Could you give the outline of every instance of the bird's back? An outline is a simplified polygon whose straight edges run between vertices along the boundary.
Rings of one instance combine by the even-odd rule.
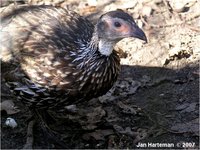
[[[3,51],[7,51],[12,54],[16,54],[20,51],[26,52],[37,53],[37,50],[41,50],[41,47],[44,47],[43,52],[44,54],[48,50],[50,51],[55,48],[61,51],[57,52],[60,53],[63,48],[68,49],[75,50],[74,46],[78,40],[83,45],[91,39],[93,31],[93,25],[87,20],[72,11],[66,10],[62,8],[58,7],[46,6],[26,6],[15,10],[10,13],[6,14],[1,17],[1,38]],[[50,45],[54,45],[54,47],[49,47],[45,47]],[[67,45],[69,47],[64,47]]]

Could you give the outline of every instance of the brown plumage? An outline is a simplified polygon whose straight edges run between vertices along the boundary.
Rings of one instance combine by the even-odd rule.
[[[11,13],[5,15],[1,18],[2,22],[1,38],[2,46],[1,54],[2,70],[6,67],[4,74],[5,81],[18,98],[21,101],[27,106],[32,109],[55,108],[60,111],[64,106],[103,95],[112,87],[118,76],[120,68],[120,61],[116,51],[112,47],[120,40],[127,37],[134,37],[147,41],[146,37],[142,30],[136,25],[132,17],[121,10],[111,11],[101,16],[95,26],[91,24],[88,20],[71,11],[59,7],[47,6],[27,6],[15,10]]]

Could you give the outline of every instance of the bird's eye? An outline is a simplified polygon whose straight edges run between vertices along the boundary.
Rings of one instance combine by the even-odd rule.
[[[121,27],[121,23],[119,22],[114,22],[114,26],[118,28],[119,27]]]

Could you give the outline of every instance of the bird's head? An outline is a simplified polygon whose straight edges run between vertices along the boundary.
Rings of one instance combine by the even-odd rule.
[[[99,45],[99,50],[102,54],[106,55],[110,55],[112,52],[111,48],[113,48],[113,45],[117,43],[119,41],[124,38],[131,37],[137,38],[145,41],[146,43],[147,41],[147,39],[145,34],[138,26],[135,22],[133,18],[128,14],[121,10],[117,10],[115,11],[111,11],[107,13],[102,15],[99,19],[97,23],[96,28],[99,40],[100,40]]]

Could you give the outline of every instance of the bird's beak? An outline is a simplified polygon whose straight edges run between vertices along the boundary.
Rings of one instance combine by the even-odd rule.
[[[148,43],[147,38],[144,32],[143,33],[143,29],[142,31],[137,25],[134,25],[132,29],[131,37],[137,38],[146,42],[147,44],[147,41]]]

